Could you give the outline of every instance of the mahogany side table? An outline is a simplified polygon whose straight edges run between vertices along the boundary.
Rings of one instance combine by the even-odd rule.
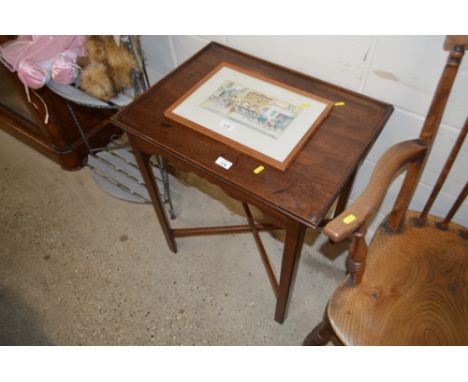
[[[173,252],[177,252],[176,237],[207,234],[234,233],[252,231],[277,300],[274,319],[280,323],[284,321],[299,257],[302,249],[306,227],[315,229],[324,224],[324,218],[334,202],[338,198],[334,216],[340,213],[345,207],[357,168],[393,111],[393,106],[254,57],[216,43],[211,43],[156,84],[149,90],[112,118],[113,122],[128,133],[129,139],[152,200],[153,205],[169,247]],[[165,117],[164,111],[222,62],[226,62],[261,74],[266,77],[335,102],[344,102],[344,106],[334,107],[326,119],[309,140],[285,172],[266,165],[264,171],[257,175],[252,171],[260,165],[259,161],[201,133]],[[193,172],[222,188],[227,194],[243,203],[249,225],[176,229],[172,228],[162,204],[158,188],[153,176],[149,162],[151,155],[159,155],[181,170]],[[279,281],[274,275],[257,231],[270,229],[287,229]],[[271,219],[272,224],[255,224],[247,204],[255,205]],[[219,155],[233,163],[229,171],[215,163]]]

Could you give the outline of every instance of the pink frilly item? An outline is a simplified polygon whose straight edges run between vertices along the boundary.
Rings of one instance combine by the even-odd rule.
[[[36,62],[43,62],[51,60],[58,55],[67,51],[73,52],[77,56],[85,55],[86,53],[84,46],[85,36],[20,36],[16,39],[8,42],[0,46],[0,60],[12,71],[16,71],[20,63],[25,60],[30,60]]]
[[[18,76],[23,83],[28,87],[32,89],[38,89],[45,85],[50,79],[62,85],[68,85],[73,83],[77,75],[76,55],[72,52],[67,51],[50,60],[43,62],[38,62],[27,60],[20,62],[17,69]]]
[[[85,55],[86,53],[84,46],[85,36],[19,36],[19,37],[0,46],[0,61],[11,71],[17,71],[19,79],[23,82],[29,102],[31,102],[28,89],[38,89],[45,85],[51,79],[56,82],[63,85],[68,85],[74,82],[77,74],[77,65],[75,64],[77,56]],[[46,112],[46,124],[48,119],[47,107],[41,97],[35,93],[45,106]],[[38,107],[33,103],[36,108]]]
[[[32,89],[38,89],[45,85],[50,78],[48,68],[40,64],[30,60],[25,60],[20,62],[18,66],[17,71],[18,76],[23,83],[28,87]]]
[[[68,85],[74,82],[76,78],[77,74],[76,56],[73,52],[67,51],[55,57],[55,58],[52,64],[51,75],[53,81],[63,85]]]

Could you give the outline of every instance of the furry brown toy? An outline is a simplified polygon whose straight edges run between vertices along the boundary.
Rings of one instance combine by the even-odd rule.
[[[85,46],[88,56],[78,57],[77,64],[83,68],[80,78],[80,88],[96,98],[107,101],[115,97],[119,92],[132,85],[132,69],[137,69],[138,67],[135,60],[124,45],[117,45],[112,36],[90,36],[86,38]]]

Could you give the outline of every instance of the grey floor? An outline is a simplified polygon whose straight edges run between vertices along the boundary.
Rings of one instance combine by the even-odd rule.
[[[344,273],[343,268],[346,244],[332,247],[318,232],[308,232],[298,272],[288,317],[282,326],[273,320],[275,300],[251,234],[184,238],[178,239],[179,252],[175,255],[168,250],[151,206],[125,202],[111,197],[96,186],[88,169],[68,173],[0,129],[0,344],[40,345],[299,345],[308,332],[322,317],[326,302]],[[228,198],[218,189],[189,174],[176,174],[172,179],[173,196],[177,217],[175,226],[234,224],[244,221],[239,204]],[[264,233],[263,237],[274,267],[278,272],[283,242],[282,237]]]

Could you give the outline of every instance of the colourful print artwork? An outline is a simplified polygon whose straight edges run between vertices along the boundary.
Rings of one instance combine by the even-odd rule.
[[[232,81],[226,81],[212,94],[203,102],[200,106],[223,117],[237,122],[249,128],[255,129],[277,140],[281,135],[298,115],[302,109],[285,101],[279,100],[257,91]]]

